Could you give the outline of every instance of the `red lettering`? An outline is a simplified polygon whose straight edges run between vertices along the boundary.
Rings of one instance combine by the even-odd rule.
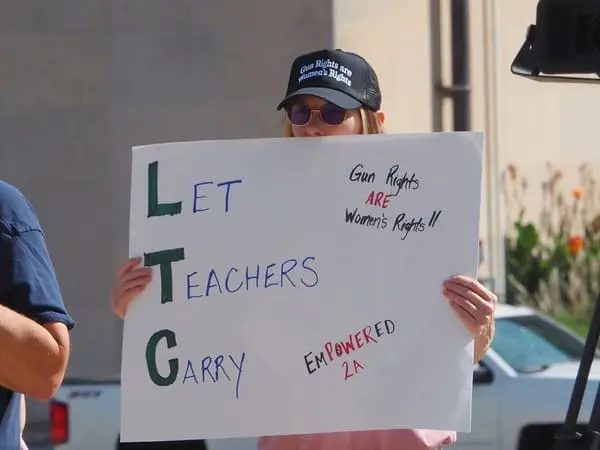
[[[364,368],[357,360],[353,360],[353,367],[352,371],[350,371],[348,362],[343,360],[342,365],[345,373],[344,378],[346,380],[358,373],[359,370],[363,370]]]
[[[370,335],[372,328],[371,326],[367,326],[362,330],[363,334],[364,337],[367,343],[371,342],[372,343],[377,343],[377,340],[376,340],[370,336]]]
[[[347,340],[335,342],[328,342],[324,345],[322,353],[322,359],[326,359],[332,362],[337,359],[340,359],[346,355],[348,355],[370,343],[376,344],[379,340],[371,335],[372,331],[378,337],[383,335],[383,331],[377,327],[384,322],[378,322],[373,326],[369,325],[356,332],[348,334]],[[355,366],[355,371],[362,366],[357,362]],[[391,327],[395,325],[389,320],[385,322],[387,327],[387,322],[391,323]],[[395,328],[390,331],[388,327],[389,334],[394,331]]]
[[[382,206],[382,208],[387,208],[389,204],[389,201],[391,196],[390,194],[386,194]]]
[[[344,343],[344,342],[341,343],[344,349],[344,352],[347,354],[351,353],[350,352],[355,350],[355,347],[352,341],[352,335],[349,335],[349,339],[348,341]]]
[[[387,208],[389,204],[390,195],[383,192],[378,192],[372,191],[368,196],[367,201],[366,199],[365,204],[376,206],[383,208]]]
[[[325,344],[325,351],[327,354],[330,361],[333,361],[333,346],[331,342],[329,342]]]
[[[375,193],[373,190],[369,195],[365,203],[366,204],[368,204],[373,205],[375,200]]]
[[[345,375],[344,379],[346,380],[354,375],[353,373],[349,373],[348,366],[349,366],[346,360],[342,363],[342,365],[345,369]]]
[[[361,340],[361,333],[363,332],[359,332],[355,333],[354,337],[356,344],[357,348],[361,349],[360,348],[364,345],[363,344]]]

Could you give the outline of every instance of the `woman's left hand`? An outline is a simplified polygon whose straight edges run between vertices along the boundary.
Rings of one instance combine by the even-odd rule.
[[[483,285],[476,280],[466,276],[458,275],[447,279],[443,284],[443,293],[452,308],[458,316],[465,327],[475,340],[476,349],[475,354],[475,360],[478,361],[489,345],[493,336],[494,313],[497,301],[497,297]]]

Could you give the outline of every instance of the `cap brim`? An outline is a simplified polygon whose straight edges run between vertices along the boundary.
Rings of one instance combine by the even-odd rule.
[[[278,105],[277,110],[281,109],[295,98],[304,95],[312,95],[323,99],[340,107],[341,108],[349,110],[361,107],[361,103],[349,95],[333,89],[321,87],[306,87],[293,92],[289,95]]]

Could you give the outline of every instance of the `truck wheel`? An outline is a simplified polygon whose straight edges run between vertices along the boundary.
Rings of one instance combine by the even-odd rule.
[[[207,450],[206,444],[204,440],[184,441],[149,442],[135,443],[120,443],[120,435],[117,440],[116,450]]]

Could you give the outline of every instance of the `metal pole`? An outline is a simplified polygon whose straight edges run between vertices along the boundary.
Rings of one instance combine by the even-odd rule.
[[[441,9],[440,0],[429,0],[430,26],[430,44],[431,76],[433,89],[432,92],[432,130],[438,132],[443,131],[444,127],[443,120],[443,102],[445,95],[443,86],[442,71],[442,48],[441,25]]]
[[[469,40],[469,17],[468,0],[451,0],[451,41],[452,63],[452,81],[453,101],[453,127],[455,131],[467,131],[471,129],[470,86],[470,63]]]
[[[505,249],[506,221],[502,194],[501,175],[503,168],[503,160],[501,152],[501,137],[499,133],[500,109],[500,99],[498,81],[498,74],[500,74],[498,20],[498,1],[485,1],[483,6],[484,42],[486,57],[484,77],[484,84],[486,95],[485,107],[486,137],[486,153],[485,157],[487,178],[486,184],[487,190],[487,221],[489,253],[489,274],[491,278],[493,291],[498,296],[499,302],[506,303],[506,274]]]

